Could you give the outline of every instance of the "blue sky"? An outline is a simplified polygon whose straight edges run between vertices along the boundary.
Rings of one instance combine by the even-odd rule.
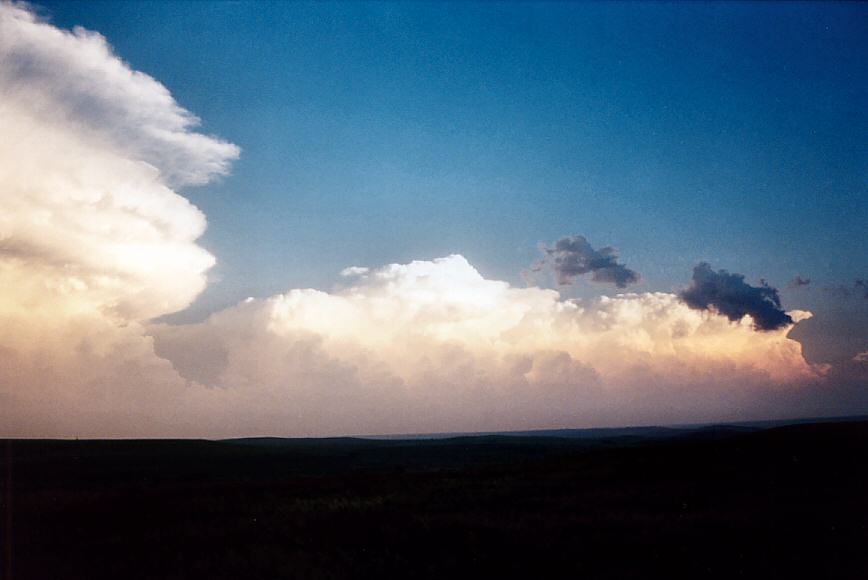
[[[219,258],[208,289],[180,320],[194,320],[247,296],[265,296],[294,287],[330,288],[342,268],[463,254],[486,276],[521,284],[520,272],[540,256],[536,245],[573,234],[585,235],[595,246],[614,245],[623,262],[643,275],[638,290],[672,290],[685,286],[699,260],[781,287],[785,307],[834,312],[843,320],[866,319],[864,300],[842,301],[821,287],[847,285],[868,275],[867,114],[868,6],[856,4],[615,4],[203,3],[43,3],[42,12],[63,29],[78,25],[101,32],[125,61],[165,83],[179,103],[203,118],[203,129],[241,146],[241,157],[223,182],[184,192],[209,217],[203,244]],[[567,294],[590,295],[605,289],[583,280]],[[785,285],[796,275],[811,278],[811,287],[790,291]],[[853,348],[868,337],[854,329]]]

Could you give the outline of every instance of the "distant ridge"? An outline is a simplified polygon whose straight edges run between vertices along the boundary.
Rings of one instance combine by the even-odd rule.
[[[747,432],[783,426],[813,423],[832,423],[868,420],[868,415],[857,415],[853,416],[809,417],[788,419],[686,424],[676,424],[664,426],[640,426],[550,429],[506,431],[459,432],[373,435],[357,436],[356,439],[377,440],[417,440],[499,436],[504,437],[535,437],[577,439],[595,439],[632,437],[651,438],[665,438],[685,435],[691,432],[728,431],[732,432],[739,431]]]
[[[868,420],[868,414],[855,416],[809,417],[786,419],[709,423],[613,427],[542,429],[535,430],[458,432],[390,434],[331,437],[249,437],[222,439],[220,441],[261,446],[285,446],[294,442],[301,444],[331,444],[338,443],[351,445],[360,443],[381,441],[385,442],[495,438],[535,438],[581,440],[630,439],[663,439],[693,435],[720,435],[756,431],[783,426],[816,423],[835,423]]]

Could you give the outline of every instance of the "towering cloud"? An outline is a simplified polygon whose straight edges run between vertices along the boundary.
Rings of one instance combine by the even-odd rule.
[[[184,308],[204,288],[204,273],[213,263],[213,257],[193,243],[205,229],[204,215],[170,188],[174,184],[200,184],[224,172],[239,150],[233,145],[190,131],[197,119],[174,102],[166,88],[147,75],[131,70],[112,53],[102,36],[79,29],[68,33],[41,22],[23,7],[2,3],[0,7],[0,126],[4,127],[0,147],[3,212],[0,216],[0,269],[4,277],[17,279],[24,298],[45,292],[54,305],[60,300],[141,319]],[[21,278],[40,281],[32,286]]]
[[[214,258],[194,242],[206,228],[204,215],[171,188],[177,184],[199,184],[225,172],[238,151],[235,146],[194,132],[195,117],[177,105],[163,85],[119,61],[100,35],[79,29],[68,33],[42,22],[22,6],[3,2],[0,6],[0,278],[0,424],[14,433],[39,432],[37,426],[64,425],[86,413],[109,433],[137,411],[135,400],[180,381],[168,362],[155,358],[140,321],[186,307],[203,288]]]
[[[749,315],[757,329],[767,331],[782,328],[793,323],[792,317],[782,310],[777,290],[764,284],[758,287],[751,286],[744,281],[744,276],[724,270],[713,271],[709,264],[702,262],[694,268],[691,286],[680,293],[680,297],[689,307],[700,310],[713,309],[733,321],[737,321]]]
[[[593,281],[613,284],[619,288],[625,288],[630,284],[638,282],[640,278],[636,272],[619,263],[617,251],[612,247],[605,247],[596,251],[583,236],[571,236],[558,239],[552,248],[543,247],[546,257],[537,267],[538,270],[544,263],[550,264],[556,276],[558,283],[564,285],[573,283],[575,277],[591,272]]]

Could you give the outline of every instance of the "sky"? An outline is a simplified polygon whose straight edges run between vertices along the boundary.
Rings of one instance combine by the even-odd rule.
[[[13,436],[170,436],[319,435],[676,423],[868,412],[868,131],[867,6],[855,3],[452,3],[42,2],[0,5],[0,189],[4,211],[0,221],[0,419]]]

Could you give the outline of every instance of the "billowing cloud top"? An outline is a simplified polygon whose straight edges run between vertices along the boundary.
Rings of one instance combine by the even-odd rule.
[[[688,413],[694,419],[745,408],[782,385],[815,380],[820,372],[804,361],[799,344],[785,337],[788,329],[759,333],[746,321],[733,324],[722,315],[690,309],[672,293],[627,294],[587,301],[563,300],[556,291],[537,288],[517,288],[501,281],[485,279],[460,255],[438,259],[376,269],[356,268],[346,271],[355,277],[350,285],[332,293],[302,288],[263,300],[249,299],[196,325],[152,327],[158,354],[173,361],[177,370],[192,383],[217,386],[222,397],[234,398],[245,393],[301,433],[411,431],[465,430],[671,420]],[[238,412],[252,401],[234,406]]]
[[[198,184],[226,171],[237,147],[192,131],[196,118],[175,103],[167,89],[149,76],[132,70],[114,55],[100,35],[79,29],[68,33],[39,20],[24,6],[0,1],[0,207],[0,422],[8,434],[68,435],[87,430],[94,434],[122,434],[124,422],[141,431],[128,418],[140,414],[136,397],[153,397],[178,381],[170,364],[155,357],[140,321],[184,308],[202,291],[215,258],[195,243],[206,227],[204,215],[171,187],[178,184]]]
[[[238,156],[239,150],[235,145],[190,130],[200,122],[195,116],[177,104],[164,86],[148,75],[132,70],[113,54],[103,36],[77,27],[70,33],[39,21],[32,13],[20,6],[2,3],[0,8],[0,76],[4,108],[14,103],[26,107],[27,113],[45,123],[70,126],[80,136],[86,136],[127,157],[147,162],[158,170],[161,181],[174,185],[207,183],[213,176],[228,172],[229,162]]]
[[[205,284],[204,272],[213,264],[214,258],[193,242],[205,231],[205,216],[170,188],[178,184],[199,184],[227,171],[229,162],[239,154],[236,146],[191,131],[198,120],[174,101],[166,88],[149,76],[133,71],[113,54],[102,36],[83,30],[63,31],[40,21],[22,6],[0,3],[0,125],[4,129],[0,147],[0,177],[3,211],[0,220],[0,272],[6,287],[18,287],[22,301],[46,294],[41,304],[54,308],[67,301],[57,297],[75,295],[75,308],[114,310],[139,320],[186,307]]]

